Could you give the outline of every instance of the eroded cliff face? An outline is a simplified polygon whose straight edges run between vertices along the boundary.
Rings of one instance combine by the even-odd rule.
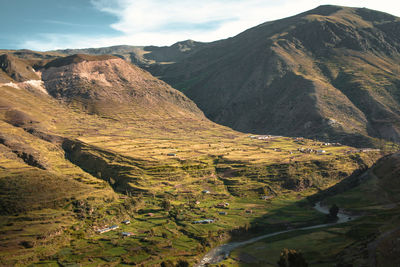
[[[104,59],[95,57],[88,59],[82,55],[74,55],[73,57],[78,59],[67,60],[64,58],[49,63],[42,71],[42,78],[48,93],[54,97],[64,100],[71,103],[79,104],[92,112],[102,114],[114,113],[119,108],[125,109],[130,108],[137,111],[147,111],[149,116],[153,113],[163,110],[172,115],[179,114],[179,116],[198,117],[203,117],[202,113],[192,101],[186,97],[180,92],[154,77],[149,73],[118,58],[114,57]]]
[[[2,54],[0,57],[0,83],[15,82],[22,82],[30,80],[38,80],[40,79],[38,75],[34,70],[27,62],[12,55],[8,54]]]

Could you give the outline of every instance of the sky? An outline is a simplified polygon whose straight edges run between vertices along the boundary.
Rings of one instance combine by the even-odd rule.
[[[28,49],[42,51],[71,48],[103,47],[117,45],[133,45],[137,46],[152,45],[162,46],[189,39],[206,42],[232,37],[247,29],[267,21],[288,17],[314,8],[320,5],[327,4],[357,7],[364,7],[389,13],[400,17],[400,1],[386,0],[335,0],[327,1],[305,0],[156,0],[0,0],[0,16],[3,22],[0,32],[0,49]]]

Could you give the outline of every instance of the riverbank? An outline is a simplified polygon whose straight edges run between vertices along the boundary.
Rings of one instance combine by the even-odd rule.
[[[274,232],[275,233],[264,234],[257,237],[251,238],[247,240],[239,242],[230,242],[226,244],[217,247],[209,251],[201,260],[195,267],[202,267],[208,264],[216,264],[229,257],[229,254],[235,249],[243,246],[248,245],[266,238],[275,236],[286,233],[297,231],[316,229],[334,225],[346,222],[353,220],[358,217],[351,217],[347,214],[343,213],[339,210],[338,215],[338,221],[331,223],[320,224],[312,226],[303,227],[280,231]],[[314,207],[315,210],[324,214],[329,214],[329,208],[324,206],[323,207],[319,201]]]

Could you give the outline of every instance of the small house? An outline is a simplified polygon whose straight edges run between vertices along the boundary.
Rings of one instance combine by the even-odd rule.
[[[122,221],[123,224],[127,225],[131,223],[130,220],[126,220]]]
[[[108,228],[102,228],[104,229],[99,229],[95,231],[100,234],[110,231],[110,229]]]
[[[261,199],[264,200],[272,199],[274,197],[272,196],[261,196]]]
[[[209,224],[214,222],[214,220],[210,219],[206,219],[202,220],[192,222],[195,224]]]
[[[125,237],[129,237],[133,235],[133,233],[129,232],[122,232],[122,236]]]
[[[202,193],[205,194],[210,194],[210,191],[208,190],[203,190]]]
[[[219,215],[227,215],[228,213],[224,211],[220,212],[219,211]]]
[[[245,210],[245,213],[252,214],[254,212],[251,210]]]
[[[177,155],[174,153],[168,153],[167,156],[172,156],[173,157]]]

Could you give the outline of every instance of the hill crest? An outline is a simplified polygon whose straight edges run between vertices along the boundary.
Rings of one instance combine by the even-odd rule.
[[[182,115],[203,117],[202,113],[193,102],[186,97],[180,92],[154,77],[149,73],[115,56],[106,56],[75,55],[64,58],[57,59],[48,63],[42,71],[42,78],[46,88],[50,95],[82,106],[86,109],[96,113],[114,114],[119,109],[124,112],[134,106],[143,112],[148,111],[150,116],[157,110],[164,109],[168,109]],[[144,112],[141,116],[147,116]]]

